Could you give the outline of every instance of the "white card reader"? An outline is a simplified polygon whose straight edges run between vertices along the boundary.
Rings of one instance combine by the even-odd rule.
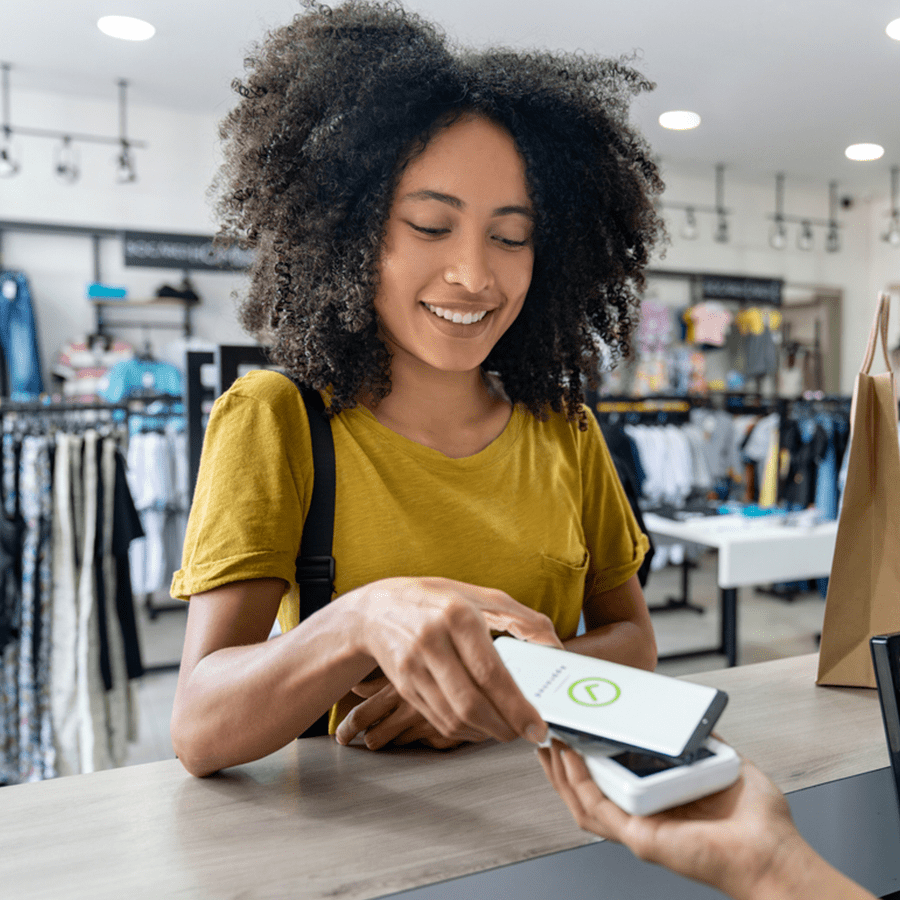
[[[557,732],[551,728],[551,736],[561,740],[581,755],[592,778],[604,794],[629,814],[647,816],[693,801],[727,788],[737,780],[741,766],[740,757],[731,747],[711,737],[707,739],[689,763],[678,763],[658,756],[632,751],[612,750],[589,738],[582,738],[570,733]]]

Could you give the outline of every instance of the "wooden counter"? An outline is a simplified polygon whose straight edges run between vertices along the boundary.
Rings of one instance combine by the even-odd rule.
[[[0,789],[0,895],[15,898],[235,898],[370,898],[587,844],[595,839],[577,829],[562,803],[545,780],[531,746],[522,741],[509,745],[488,744],[445,753],[420,750],[369,751],[360,747],[342,748],[326,737],[296,742],[265,759],[198,781],[175,760]],[[731,699],[716,732],[768,771],[783,789],[791,791],[889,765],[877,698],[873,690],[815,687],[816,655],[700,674],[689,679],[726,689]]]

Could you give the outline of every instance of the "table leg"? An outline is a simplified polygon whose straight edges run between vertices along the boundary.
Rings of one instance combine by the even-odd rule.
[[[720,592],[721,604],[721,652],[726,656],[729,667],[737,666],[737,588],[722,588]]]

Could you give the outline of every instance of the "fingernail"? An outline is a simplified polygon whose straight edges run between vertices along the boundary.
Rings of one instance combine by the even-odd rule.
[[[539,746],[545,745],[549,737],[548,728],[544,722],[539,726],[532,724],[528,726],[525,731],[525,736],[527,740]]]

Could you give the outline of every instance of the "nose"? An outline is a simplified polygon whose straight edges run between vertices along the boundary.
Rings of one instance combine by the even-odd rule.
[[[472,236],[461,236],[454,244],[451,258],[445,270],[444,277],[448,284],[457,284],[465,288],[469,293],[478,294],[494,286],[495,280],[488,253],[483,238]]]

